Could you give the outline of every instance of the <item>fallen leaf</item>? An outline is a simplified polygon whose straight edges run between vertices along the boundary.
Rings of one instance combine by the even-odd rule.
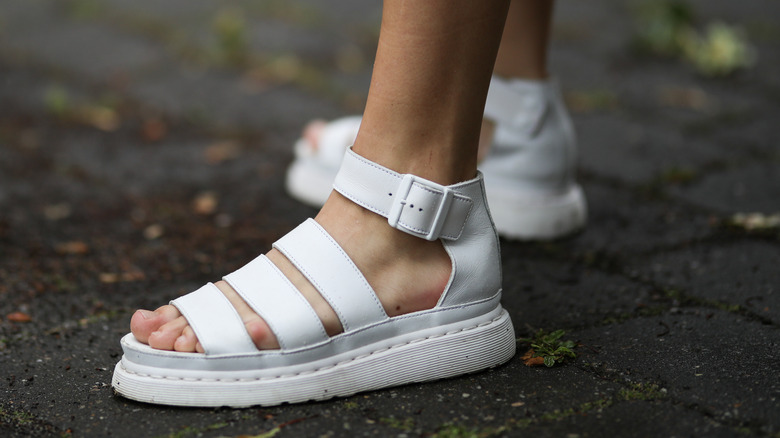
[[[103,273],[99,274],[99,279],[102,283],[109,284],[121,282],[130,282],[143,280],[146,278],[144,273],[140,271],[128,271],[130,272],[114,273]]]
[[[544,365],[544,358],[539,356],[534,357],[535,352],[533,349],[529,349],[521,358],[526,366],[540,366]]]
[[[162,236],[164,232],[162,225],[158,224],[153,224],[146,227],[143,232],[144,237],[148,240],[154,240]]]
[[[731,223],[735,226],[743,228],[749,231],[754,230],[765,230],[777,228],[780,228],[780,213],[772,214],[765,214],[755,212],[757,213],[737,213],[731,217]]]
[[[108,283],[106,284],[114,283],[118,282],[118,278],[119,278],[118,274],[112,273],[103,273],[99,274],[99,280],[103,283]]]
[[[85,243],[81,241],[71,241],[67,242],[61,243],[55,246],[55,251],[59,254],[64,255],[68,254],[77,255],[81,255],[85,254],[89,252],[89,246]]]
[[[114,109],[101,106],[85,106],[78,109],[76,113],[77,119],[98,129],[103,131],[110,132],[115,131],[119,126],[121,122],[118,114]]]
[[[196,196],[192,203],[194,212],[201,215],[208,215],[213,214],[216,210],[218,203],[217,194],[212,191],[208,191],[200,194]]]
[[[616,94],[612,91],[600,89],[595,90],[582,90],[572,91],[566,94],[565,99],[567,104],[572,111],[585,113],[603,110],[615,110],[619,105]]]
[[[15,312],[8,314],[6,317],[9,321],[23,323],[30,322],[32,318],[28,314],[20,312]]]
[[[144,121],[141,127],[141,136],[145,142],[155,142],[164,138],[167,134],[168,128],[164,121],[156,118],[152,118],[144,120]]]
[[[525,403],[521,401],[517,402],[515,402],[510,405],[513,407],[520,407],[525,405]]]
[[[61,203],[45,206],[43,212],[45,217],[49,220],[54,221],[66,218],[70,216],[72,212],[72,209],[70,205],[66,203]]]
[[[667,106],[702,111],[712,109],[715,105],[712,99],[702,90],[698,88],[666,87],[659,90],[659,99],[661,103]]]
[[[241,152],[240,144],[238,142],[230,140],[218,142],[207,147],[205,151],[205,155],[206,161],[210,164],[218,164],[231,159],[237,158]]]

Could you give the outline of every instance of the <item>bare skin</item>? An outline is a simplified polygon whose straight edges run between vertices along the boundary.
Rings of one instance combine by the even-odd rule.
[[[415,174],[442,184],[450,184],[473,178],[476,171],[478,138],[485,97],[508,6],[508,0],[473,1],[469,0],[431,0],[424,2],[401,0],[386,0],[375,67],[363,122],[354,147],[358,154],[399,172]],[[451,274],[451,262],[441,243],[425,241],[389,227],[386,219],[366,210],[334,192],[315,218],[347,252],[374,289],[389,317],[430,308],[438,302]],[[153,311],[139,310],[132,316],[131,329],[136,338],[154,348],[187,352],[204,352],[193,331],[175,308],[169,305]],[[330,336],[341,332],[342,328],[334,312],[316,290],[281,253],[272,249],[267,255],[311,303]],[[268,325],[225,283],[215,283],[234,305],[258,349],[273,349],[279,346]]]
[[[547,57],[554,4],[554,0],[512,0],[510,6],[494,68],[494,73],[500,76],[508,78],[519,78],[533,80],[543,80],[548,78]],[[302,134],[304,138],[313,148],[317,148],[323,129],[327,126],[328,122],[324,120],[314,120],[305,126]],[[485,119],[482,124],[479,145],[478,162],[485,158],[492,142],[493,123]]]

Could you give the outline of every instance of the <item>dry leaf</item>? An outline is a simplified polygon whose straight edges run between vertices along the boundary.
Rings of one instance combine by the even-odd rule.
[[[714,108],[714,103],[710,97],[703,90],[696,88],[666,87],[659,90],[659,98],[662,104],[672,107],[704,111]]]
[[[71,241],[59,244],[55,246],[55,251],[59,254],[63,255],[70,254],[77,255],[81,255],[85,254],[89,252],[89,246],[85,243],[81,241]]]
[[[45,206],[43,212],[44,216],[49,220],[54,221],[66,218],[70,216],[72,212],[72,209],[70,205],[66,203],[61,203]]]
[[[158,141],[162,139],[166,136],[168,130],[167,126],[164,121],[156,118],[150,119],[145,119],[141,127],[141,135],[144,141],[150,142],[154,142]]]
[[[193,200],[193,209],[195,213],[202,215],[208,215],[213,214],[216,210],[218,203],[218,201],[216,193],[212,191],[208,191],[200,194]]]
[[[22,323],[29,322],[31,321],[31,317],[28,314],[20,312],[15,312],[8,314],[6,317],[9,321]]]
[[[130,282],[144,280],[146,275],[140,271],[129,271],[131,272],[115,273],[103,273],[99,274],[99,280],[103,283],[109,284],[121,282]]]
[[[529,349],[521,358],[526,366],[540,366],[544,365],[544,358],[539,356],[534,358],[535,351],[533,349]]]
[[[103,131],[110,132],[115,131],[119,126],[121,121],[117,112],[111,108],[100,106],[85,106],[77,110],[77,118],[81,121]]]
[[[210,164],[217,164],[238,157],[241,152],[240,145],[237,141],[226,140],[213,144],[206,148],[205,153],[206,161]]]
[[[148,240],[154,240],[162,236],[164,232],[162,225],[158,224],[153,224],[146,227],[143,232],[144,237]]]

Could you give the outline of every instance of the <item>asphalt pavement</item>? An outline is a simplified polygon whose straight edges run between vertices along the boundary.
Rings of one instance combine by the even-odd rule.
[[[780,44],[780,3],[763,0],[686,2],[697,30],[719,21],[741,29],[755,52],[753,65],[714,77],[680,53],[654,54],[640,43],[649,13],[637,2],[561,0],[558,5],[550,63],[571,108],[580,144],[579,178],[589,201],[588,227],[578,235],[545,244],[502,241],[505,305],[514,320],[518,338],[564,329],[578,356],[554,367],[527,367],[519,356],[499,368],[453,379],[382,390],[323,402],[248,409],[183,409],[140,404],[114,395],[110,385],[113,367],[122,354],[119,344],[135,308],[153,308],[243,265],[315,211],[289,198],[283,190],[284,170],[292,158],[292,145],[308,120],[358,113],[365,101],[382,4],[363,0],[226,1],[4,0],[0,3],[0,436],[312,437],[377,435],[414,437],[573,436],[780,436]]]

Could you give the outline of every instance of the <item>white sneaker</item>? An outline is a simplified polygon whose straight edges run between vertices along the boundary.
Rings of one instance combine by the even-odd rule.
[[[483,171],[489,207],[498,232],[504,237],[523,240],[546,240],[561,237],[578,230],[584,226],[587,214],[586,200],[580,187],[575,181],[576,151],[576,139],[573,127],[557,84],[553,80],[533,81],[516,79],[506,80],[494,76],[491,81],[485,108],[485,118],[495,122],[492,147],[478,169]],[[318,207],[324,204],[332,189],[332,185],[346,150],[355,140],[362,119],[358,116],[350,116],[330,122],[323,128],[317,147],[302,137],[295,144],[295,158],[287,172],[286,185],[288,192],[295,198],[307,204]]]

